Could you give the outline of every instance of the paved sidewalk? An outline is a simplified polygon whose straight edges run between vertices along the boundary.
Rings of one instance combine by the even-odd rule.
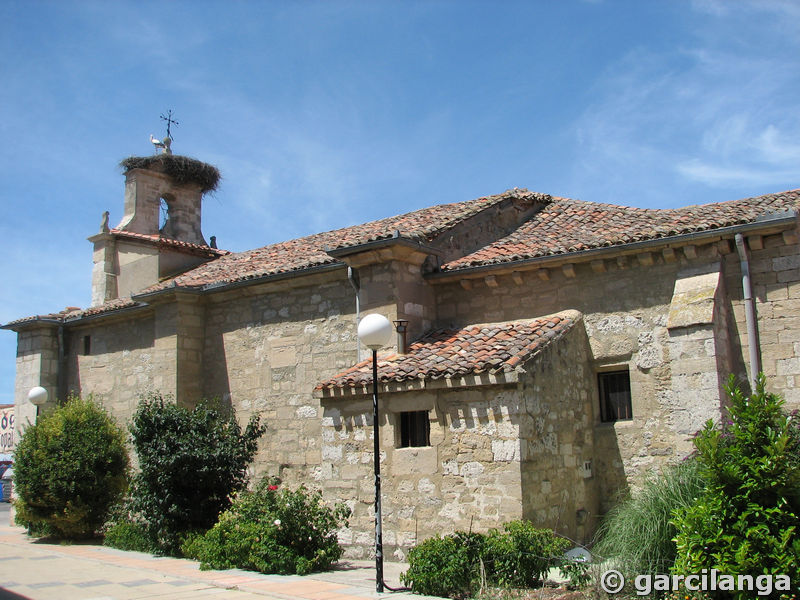
[[[422,600],[426,597],[404,592],[376,594],[374,561],[344,561],[336,571],[306,576],[264,575],[242,570],[200,571],[198,563],[190,560],[151,556],[143,553],[121,551],[96,545],[82,544],[65,545],[37,542],[25,536],[23,529],[0,524],[0,599],[65,600],[123,600],[161,598],[168,599],[261,600],[265,598],[285,600],[362,600],[382,598],[401,600]],[[406,565],[386,562],[385,567],[385,581],[390,585],[399,587],[399,575]]]

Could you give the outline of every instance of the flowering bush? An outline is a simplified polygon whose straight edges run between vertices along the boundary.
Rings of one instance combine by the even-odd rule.
[[[255,491],[242,492],[236,496],[230,509],[222,514],[217,524],[204,535],[192,538],[182,548],[185,555],[201,561],[201,569],[241,568],[267,573],[290,574],[303,574],[327,569],[341,557],[342,550],[338,543],[337,530],[346,525],[351,511],[341,503],[331,508],[322,502],[321,493],[301,487],[295,491],[279,488],[277,479],[261,480]]]

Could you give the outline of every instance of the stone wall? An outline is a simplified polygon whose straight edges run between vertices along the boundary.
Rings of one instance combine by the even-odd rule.
[[[597,515],[597,497],[591,473],[594,425],[589,391],[591,382],[585,330],[580,324],[525,364],[518,383],[474,386],[474,381],[427,382],[423,388],[380,393],[380,411],[383,538],[386,556],[401,560],[415,543],[432,536],[458,530],[484,532],[515,519],[526,518],[543,527],[552,527],[576,540],[589,541]],[[345,499],[353,512],[349,528],[339,534],[351,557],[363,557],[370,554],[374,528],[373,421],[371,396],[358,396],[323,400],[322,433],[322,460],[329,477],[323,484],[330,496]],[[409,411],[427,411],[430,424],[430,446],[400,448],[400,414]]]
[[[86,396],[91,394],[109,410],[121,426],[125,427],[135,411],[140,395],[149,391],[161,391],[154,384],[154,377],[157,367],[154,350],[154,318],[151,314],[140,314],[134,318],[98,322],[80,327],[71,328],[68,333],[66,360],[68,373],[67,389],[77,395]]]
[[[381,452],[383,539],[385,556],[400,561],[418,540],[457,530],[485,531],[504,522],[522,517],[519,426],[521,396],[516,386],[472,388],[381,394]],[[362,558],[370,554],[374,541],[373,417],[371,396],[358,399],[324,401],[322,421],[322,458],[328,477],[323,486],[330,495],[344,500],[353,512],[349,528],[339,535],[350,557]],[[430,419],[430,447],[399,448],[399,414],[405,411],[427,411]]]
[[[749,237],[751,275],[753,283],[761,351],[762,370],[767,377],[770,391],[780,394],[785,398],[789,410],[800,409],[800,242],[797,229],[764,237],[753,236]],[[734,319],[733,331],[736,335],[732,345],[740,347],[741,365],[737,375],[741,378],[749,377],[748,355],[749,351],[741,275],[738,256],[725,263],[724,275]]]
[[[567,264],[536,271],[513,272],[462,282],[441,283],[436,286],[440,326],[459,326],[467,323],[501,321],[536,317],[571,308],[582,312],[590,350],[593,407],[599,404],[595,372],[627,368],[630,374],[633,420],[602,424],[598,414],[594,417],[596,454],[594,466],[603,510],[610,508],[619,494],[626,494],[628,483],[667,462],[679,460],[677,449],[688,450],[690,434],[677,432],[670,422],[674,407],[671,402],[670,337],[667,323],[677,275],[680,270],[720,260],[718,246],[711,245],[697,249],[688,256],[681,252],[650,252],[583,263]]]
[[[36,422],[37,408],[28,401],[28,392],[35,386],[44,387],[48,392],[48,403],[40,410],[47,410],[56,405],[57,393],[58,341],[57,327],[52,325],[42,325],[18,333],[16,364],[15,393],[15,426],[18,439],[27,424]]]
[[[255,476],[276,475],[291,485],[306,483],[320,486],[327,475],[322,466],[319,401],[311,395],[317,383],[352,365],[356,359],[356,330],[354,293],[342,269],[327,275],[298,278],[251,288],[246,291],[236,290],[210,295],[206,306],[203,351],[202,396],[219,398],[233,406],[242,424],[253,414],[259,414],[268,427],[254,465]]]
[[[594,377],[586,334],[582,321],[578,321],[565,337],[549,345],[526,365],[526,374],[521,380],[523,404],[521,408],[520,449],[523,517],[537,525],[549,527],[580,544],[589,543],[598,522],[599,504],[597,478],[595,474],[594,405]]]

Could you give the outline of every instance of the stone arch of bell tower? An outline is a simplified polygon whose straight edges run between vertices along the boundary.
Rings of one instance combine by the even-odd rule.
[[[166,238],[207,246],[201,231],[202,193],[201,185],[194,183],[179,183],[165,173],[143,168],[135,168],[126,172],[124,214],[116,230],[149,235],[159,235]],[[168,208],[166,224],[160,228],[160,213],[163,199]]]
[[[108,213],[104,214],[100,231],[88,239],[94,244],[92,282],[92,305],[97,306],[112,300],[131,296],[165,279],[186,271],[226,253],[208,246],[201,231],[202,197],[205,192],[215,189],[219,179],[219,172],[215,167],[187,157],[163,154],[150,157],[131,157],[121,163],[125,170],[125,186],[123,215],[116,228],[109,228]],[[165,221],[161,219],[162,206],[166,206]]]

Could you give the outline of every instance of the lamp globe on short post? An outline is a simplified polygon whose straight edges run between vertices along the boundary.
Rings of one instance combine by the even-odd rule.
[[[374,466],[375,488],[375,547],[376,569],[376,591],[380,593],[384,592],[383,575],[383,559],[381,513],[381,492],[379,422],[378,388],[377,367],[377,351],[389,343],[393,332],[391,322],[381,314],[371,314],[364,317],[358,325],[358,337],[363,344],[372,350],[373,407]]]
[[[48,394],[47,390],[43,387],[39,386],[34,386],[28,393],[28,399],[32,404],[36,406],[36,416],[39,417],[40,408],[47,402],[48,398]]]

